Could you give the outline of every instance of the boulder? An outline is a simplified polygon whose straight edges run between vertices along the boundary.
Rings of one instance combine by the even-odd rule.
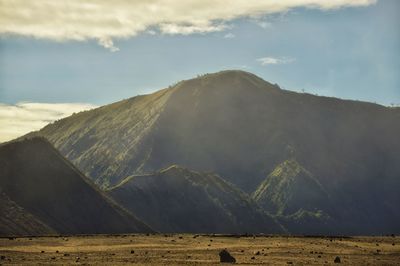
[[[226,250],[225,249],[219,252],[220,260],[221,263],[236,263],[236,259]]]

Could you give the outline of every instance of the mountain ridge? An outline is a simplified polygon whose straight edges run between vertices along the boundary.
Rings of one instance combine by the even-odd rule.
[[[265,213],[245,194],[233,185],[214,174],[194,172],[176,165],[172,165],[155,173],[142,176],[136,176],[128,177],[115,187],[109,189],[108,193],[119,203],[138,215],[139,218],[147,223],[153,228],[161,232],[176,233],[228,233],[232,234],[257,233],[281,233],[286,231],[272,217]]]

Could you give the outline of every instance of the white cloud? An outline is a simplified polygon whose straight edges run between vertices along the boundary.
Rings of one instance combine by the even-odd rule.
[[[272,27],[272,23],[265,21],[256,21],[256,24],[262,28],[265,29],[270,28]]]
[[[294,58],[286,57],[282,57],[278,58],[274,57],[261,57],[263,58],[259,58],[255,61],[261,62],[259,63],[264,66],[269,65],[287,64],[294,62],[295,60]]]
[[[231,39],[237,37],[232,33],[228,33],[224,35],[224,38]]]
[[[178,34],[187,35],[197,33],[205,33],[212,32],[221,31],[227,28],[228,28],[228,26],[224,24],[217,24],[215,25],[207,22],[207,23],[196,25],[182,25],[171,23],[165,24],[161,24],[159,27],[161,32],[165,34],[169,34],[172,35]]]
[[[108,49],[110,49],[111,52],[114,52],[119,51],[119,48],[115,47],[112,39],[108,37],[104,37],[103,39],[103,37],[99,39],[99,44],[104,47]]]
[[[134,36],[151,28],[157,28],[163,34],[183,34],[204,33],[224,30],[227,22],[240,17],[250,17],[255,18],[270,14],[285,12],[293,8],[302,7],[325,10],[346,7],[366,6],[374,3],[378,0],[262,0],[232,0],[228,2],[224,0],[116,0],[86,0],[0,0],[0,34],[14,34],[58,41],[70,40],[81,41],[92,39],[98,40],[99,44],[113,51],[118,51],[112,40],[118,38],[128,38]]]
[[[15,105],[0,104],[0,142],[7,141],[23,135],[32,131],[40,129],[49,123],[77,112],[94,108],[96,107],[95,105],[83,103],[38,103],[22,102]]]

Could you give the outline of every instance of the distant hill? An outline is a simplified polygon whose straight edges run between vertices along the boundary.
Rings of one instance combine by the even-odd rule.
[[[47,234],[56,232],[66,234],[114,233],[137,232],[148,232],[152,230],[116,204],[90,183],[92,182],[84,176],[55,150],[48,141],[42,138],[34,138],[21,141],[10,142],[0,146],[0,208],[1,212],[0,225],[0,234],[4,235],[11,234],[19,235],[30,234]],[[12,221],[13,225],[7,221]]]
[[[278,186],[279,193],[295,193],[295,195],[273,195],[268,188],[258,201],[274,215],[297,221],[294,224],[301,224],[303,217],[315,217],[320,220],[328,215],[337,222],[328,228],[332,233],[339,232],[367,234],[400,232],[400,211],[396,204],[400,201],[400,167],[399,160],[400,140],[400,108],[389,108],[370,103],[336,99],[286,91],[250,73],[239,71],[223,71],[180,82],[169,88],[149,95],[139,96],[68,117],[47,126],[38,132],[30,134],[44,136],[83,172],[103,188],[115,186],[128,176],[148,174],[175,164],[200,172],[213,172],[250,195],[261,189],[262,184],[273,187],[277,184],[288,185],[288,191]],[[295,161],[303,169],[298,176],[283,176],[271,174],[289,160]],[[264,204],[262,198],[276,198],[275,203]],[[316,195],[308,197],[301,191],[304,187]],[[295,199],[302,199],[306,207],[296,205]],[[306,232],[312,233],[315,227]],[[346,227],[348,221],[352,226]],[[269,177],[276,181],[268,181]]]
[[[270,216],[264,212],[244,193],[214,174],[193,172],[175,165],[154,174],[128,177],[119,185],[109,190],[109,194],[121,204],[133,212],[142,220],[159,232],[223,233],[234,233],[238,234],[253,233],[284,233],[283,228]]]

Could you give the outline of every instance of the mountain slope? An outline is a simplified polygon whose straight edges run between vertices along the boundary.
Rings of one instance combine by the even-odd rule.
[[[373,234],[387,234],[399,231],[399,214],[395,209],[396,195],[394,190],[399,189],[398,183],[393,182],[393,193],[378,196],[371,194],[369,199],[364,189],[373,189],[361,183],[358,191],[354,191],[355,194],[340,193],[339,195],[330,195],[327,191],[311,173],[305,169],[293,158],[278,165],[259,186],[252,196],[255,201],[268,212],[272,214],[291,232],[297,234],[332,234],[341,235],[354,234],[358,235]],[[349,189],[343,186],[343,190]]]
[[[152,148],[144,141],[157,120],[173,90],[163,90],[150,95],[139,96],[95,109],[90,111],[82,112],[60,120],[48,125],[38,134],[30,134],[44,136],[67,158],[89,177],[101,186],[115,185],[124,178],[135,172],[140,172],[141,165]]]
[[[108,233],[139,232],[152,231],[146,226],[114,203],[92,185],[90,181],[65,160],[44,138],[34,138],[21,141],[17,141],[4,144],[0,146],[0,187],[3,193],[12,201],[58,233],[73,234]],[[40,231],[35,234],[43,233]]]
[[[338,207],[336,217],[342,224],[349,219],[353,224],[364,223],[363,233],[400,231],[400,212],[396,205],[400,200],[400,166],[399,161],[400,109],[383,107],[375,104],[296,93],[284,90],[249,73],[241,71],[223,71],[180,82],[171,88],[148,95],[136,97],[90,111],[80,113],[47,126],[34,134],[46,137],[69,159],[82,171],[104,188],[117,184],[127,176],[151,173],[175,164],[197,171],[214,172],[247,193],[252,194],[272,171],[283,162],[293,158],[313,176],[315,180],[325,191],[333,205]],[[297,186],[302,186],[302,182],[296,182],[292,190]],[[348,230],[359,230],[355,225]]]
[[[176,166],[172,166],[151,175],[129,177],[116,187],[110,190],[109,194],[121,204],[134,213],[153,228],[161,232],[222,233],[276,233],[283,232],[281,226],[251,201],[245,194],[214,174],[198,173]]]
[[[55,234],[55,231],[43,223],[31,214],[11,200],[9,198],[6,194],[1,191],[0,192],[0,236],[7,236],[30,235],[44,235]]]
[[[329,207],[330,201],[330,197],[318,181],[305,169],[295,160],[287,160],[275,168],[274,170],[258,188],[253,194],[253,197],[259,205],[271,213],[282,215],[288,215],[293,214],[300,209],[311,211],[316,211],[324,209],[324,207]]]
[[[305,169],[294,159],[290,159],[283,162],[276,167],[259,186],[253,194],[252,197],[257,203],[267,211],[275,216],[291,233],[298,234],[309,234],[310,231],[314,234],[339,234],[343,233],[343,226],[333,219],[337,213],[331,201],[331,197],[313,175]]]

